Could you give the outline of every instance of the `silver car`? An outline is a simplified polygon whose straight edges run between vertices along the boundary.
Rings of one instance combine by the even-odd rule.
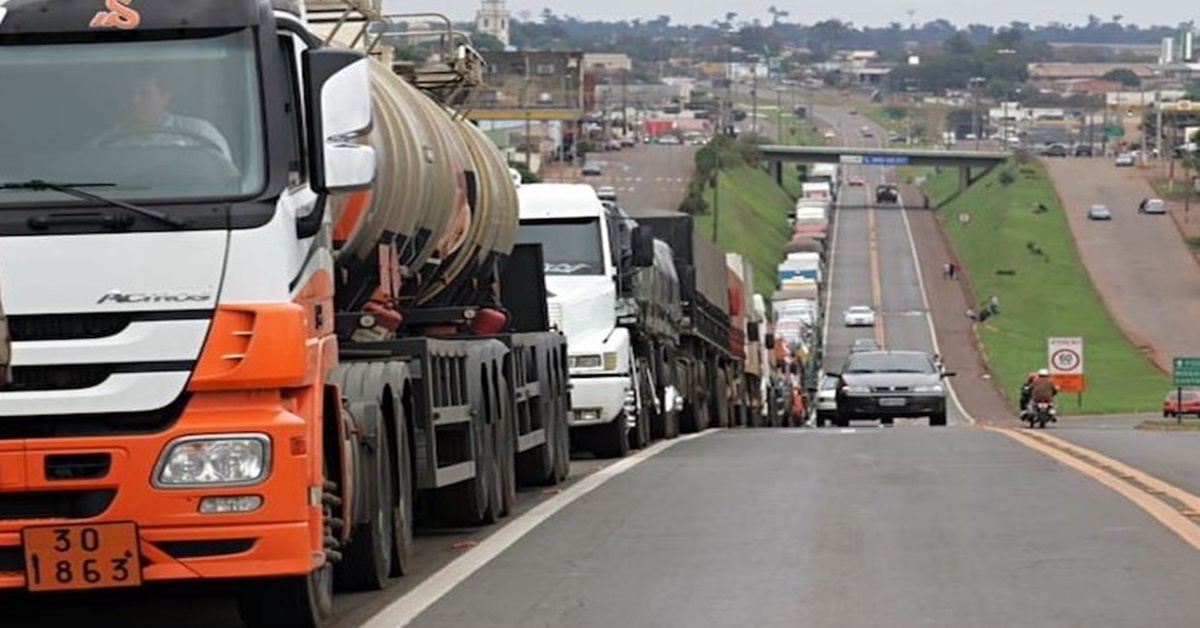
[[[836,421],[837,413],[837,397],[838,378],[825,376],[820,381],[816,395],[815,406],[815,427],[823,427]]]
[[[1106,205],[1099,204],[1095,204],[1090,206],[1087,212],[1087,218],[1090,220],[1112,220],[1112,213]]]

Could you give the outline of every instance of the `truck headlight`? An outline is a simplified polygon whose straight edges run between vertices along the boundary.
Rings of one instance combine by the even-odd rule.
[[[870,389],[868,386],[856,385],[848,385],[843,388],[843,391],[848,394],[865,394],[870,393]]]
[[[264,434],[223,434],[219,435],[189,436],[176,439],[168,444],[156,466],[154,485],[160,487],[180,488],[187,487],[254,485],[264,479],[269,469],[270,455],[270,439]]]
[[[939,393],[939,394],[943,392],[943,387],[937,383],[932,385],[919,385],[913,387],[913,391],[919,393]]]
[[[578,368],[600,368],[604,362],[600,355],[576,355],[568,357],[569,368],[573,369]]]

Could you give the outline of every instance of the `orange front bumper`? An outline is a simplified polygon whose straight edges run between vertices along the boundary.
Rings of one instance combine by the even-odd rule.
[[[312,453],[320,451],[320,443],[309,443],[308,423],[279,404],[278,393],[248,393],[216,399],[198,395],[171,428],[158,434],[59,438],[0,442],[0,588],[26,587],[21,530],[25,527],[134,521],[138,528],[138,548],[143,581],[179,579],[269,576],[309,573],[322,560],[319,498],[319,482],[314,479]],[[262,482],[243,487],[159,488],[152,485],[157,463],[169,442],[184,435],[265,434],[270,440],[270,463]],[[50,477],[48,456],[98,454],[110,460],[106,474],[88,479],[57,479]],[[201,514],[198,507],[205,496],[260,496],[263,502],[255,511],[242,513]]]

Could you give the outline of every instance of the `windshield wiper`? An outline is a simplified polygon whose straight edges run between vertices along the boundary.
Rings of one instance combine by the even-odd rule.
[[[52,190],[85,200],[89,200],[128,210],[139,215],[157,220],[165,224],[178,228],[186,227],[189,223],[159,211],[143,207],[119,200],[109,198],[86,191],[81,188],[90,187],[115,187],[116,183],[57,183],[34,179],[20,182],[10,182],[0,183],[0,190],[30,190],[35,191]]]

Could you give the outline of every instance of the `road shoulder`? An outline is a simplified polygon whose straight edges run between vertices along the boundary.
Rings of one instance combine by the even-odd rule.
[[[975,302],[969,283],[964,279],[954,280],[946,279],[943,274],[943,264],[957,259],[947,237],[932,210],[905,208],[909,221],[922,275],[925,279],[925,287],[942,359],[948,369],[956,373],[952,381],[955,393],[966,412],[982,424],[1010,424],[1016,421],[1016,415],[991,379],[985,358],[970,320],[965,313]],[[901,187],[906,199],[922,199],[922,192],[914,185],[907,184]]]

